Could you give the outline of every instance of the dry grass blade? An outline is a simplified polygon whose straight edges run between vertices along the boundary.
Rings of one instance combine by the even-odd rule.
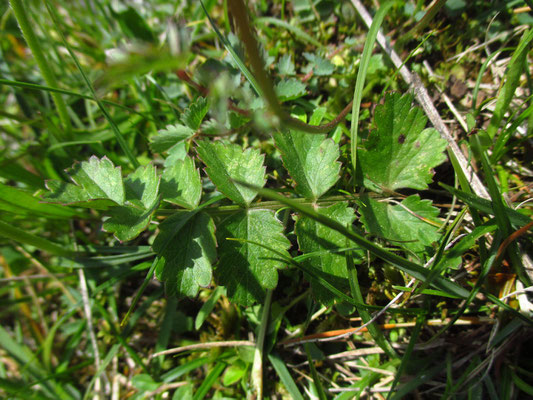
[[[220,347],[228,347],[249,346],[253,347],[256,345],[255,342],[249,341],[238,341],[230,341],[210,342],[194,344],[165,350],[160,352],[155,353],[150,357],[153,358],[164,355],[174,354],[186,351],[193,350],[198,350],[215,348]]]

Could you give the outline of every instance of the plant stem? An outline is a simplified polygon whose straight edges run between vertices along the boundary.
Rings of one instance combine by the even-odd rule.
[[[292,198],[291,200],[296,203],[309,206],[316,204],[326,207],[344,201],[348,202],[353,201],[360,197],[358,193],[348,195],[340,195],[324,197],[318,199],[314,202],[304,198]],[[241,206],[233,204],[233,205],[205,207],[204,211],[210,215],[218,215],[232,213],[242,209]],[[261,209],[278,210],[287,206],[279,201],[260,201],[249,204],[248,209]],[[187,209],[161,209],[156,211],[156,216],[161,217],[168,217],[180,212],[191,212]],[[382,198],[382,194],[370,193],[366,193],[367,196],[374,198]]]
[[[35,34],[26,12],[26,8],[23,3],[23,0],[11,0],[10,3],[16,19],[19,25],[23,35],[33,55],[45,81],[47,85],[54,88],[58,88],[58,84],[56,78],[45,57],[40,44]],[[69,138],[71,133],[72,128],[66,105],[63,99],[59,93],[52,92],[51,95],[56,107],[63,129],[63,139]]]
[[[281,123],[287,127],[297,130],[309,133],[318,134],[326,133],[335,128],[346,116],[352,108],[352,102],[349,103],[333,121],[322,125],[309,125],[296,118],[294,118],[284,111],[276,95],[273,83],[268,74],[263,63],[258,44],[253,32],[249,19],[246,6],[242,0],[229,0],[229,4],[231,11],[239,36],[245,47],[254,77],[262,95],[268,104],[270,109],[279,119]]]

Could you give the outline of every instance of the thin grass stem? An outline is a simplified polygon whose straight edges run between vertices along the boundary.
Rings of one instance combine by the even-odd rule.
[[[23,0],[11,0],[10,3],[15,16],[25,39],[33,55],[47,85],[53,88],[59,87],[56,77],[44,54],[40,43],[35,34],[27,12],[27,8]],[[66,105],[63,99],[59,93],[51,93],[52,98],[56,106],[63,130],[61,133],[61,139],[66,139],[70,138],[72,128]]]

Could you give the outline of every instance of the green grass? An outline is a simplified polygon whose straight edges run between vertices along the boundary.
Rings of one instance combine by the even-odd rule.
[[[531,48],[533,34],[531,12],[515,12],[532,2],[438,1],[433,7],[411,0],[380,2],[368,31],[350,1],[230,1],[74,2],[13,0],[0,6],[0,233],[0,397],[9,399],[176,398],[352,399],[455,398],[521,399],[532,395],[533,356],[527,347],[533,324],[531,252],[531,142],[533,135]],[[375,44],[379,28],[430,93],[445,92],[471,129],[466,135],[445,102],[436,95],[431,99],[481,180],[490,198],[476,196],[458,160],[444,157],[446,143],[430,125],[385,51]]]

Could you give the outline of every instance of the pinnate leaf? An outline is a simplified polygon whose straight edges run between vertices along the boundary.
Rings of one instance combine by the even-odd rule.
[[[165,282],[165,286],[168,294],[180,297],[186,296],[195,297],[200,287],[205,287],[210,284],[212,276],[212,264],[216,257],[215,227],[211,217],[203,213],[190,212],[185,214],[179,214],[169,219],[160,225],[161,231],[155,240],[153,247],[155,252],[162,258],[156,269],[156,275],[158,279]]]
[[[290,246],[290,242],[283,234],[283,227],[270,210],[255,210],[245,209],[229,217],[219,225],[217,234],[219,245],[219,253],[220,259],[215,274],[218,282],[227,288],[228,296],[234,301],[242,305],[247,306],[263,301],[266,289],[274,289],[277,285],[278,277],[277,270],[285,264],[275,254],[263,247],[244,241],[225,240],[229,238],[236,238],[261,243],[265,246],[288,256],[287,250]]]
[[[360,202],[361,206],[359,210],[362,216],[362,220],[367,230],[372,233],[380,237],[397,241],[397,245],[418,255],[429,254],[432,252],[432,243],[440,240],[440,235],[437,231],[438,227],[433,224],[439,223],[437,218],[439,211],[437,208],[433,207],[430,200],[421,200],[418,195],[412,195],[403,200],[400,205],[394,205],[383,202],[379,202],[367,196],[361,197]]]
[[[172,165],[165,168],[162,173],[161,190],[162,199],[185,208],[193,209],[198,205],[201,197],[202,187],[199,172],[195,167],[193,159],[187,155],[185,159],[177,161]]]
[[[365,186],[370,189],[378,192],[403,188],[426,189],[433,176],[432,169],[443,162],[446,158],[443,152],[447,144],[433,128],[424,129],[427,120],[421,109],[411,106],[412,95],[387,94],[384,104],[376,107],[375,118],[377,129],[364,144],[364,148],[358,150],[358,158]]]
[[[320,252],[317,256],[308,258],[304,260],[304,264],[309,268],[313,269],[315,273],[339,289],[344,290],[349,288],[347,267],[345,254],[336,252],[328,252],[328,250],[334,250],[347,247],[347,242],[345,236],[338,232],[308,217],[303,216],[298,218],[295,226],[295,230],[300,250],[305,254],[316,252]],[[345,226],[351,226],[355,218],[354,210],[347,205],[347,203],[341,202],[327,208],[317,208],[318,213],[334,220]],[[326,289],[315,280],[311,280],[311,285],[313,293],[316,299],[328,305],[332,304],[335,299],[330,290]],[[362,257],[364,254],[361,250],[358,255]],[[353,242],[349,242],[351,246],[356,246]]]
[[[250,148],[244,151],[239,145],[233,144],[226,144],[219,142],[214,143],[206,141],[202,141],[197,148],[197,152],[204,163],[207,167],[206,172],[211,180],[216,186],[218,190],[234,202],[243,207],[248,206],[257,194],[255,190],[239,185],[238,181],[245,182],[251,185],[259,187],[263,187],[265,183],[265,168],[263,164],[264,158],[258,150]]]
[[[295,190],[301,195],[308,199],[315,200],[329,190],[339,178],[340,164],[337,160],[339,156],[339,149],[337,144],[332,140],[321,134],[312,134],[292,130],[288,132],[278,132],[274,134],[275,143],[281,153],[283,162],[287,170],[296,183]],[[318,124],[323,114],[324,109],[317,109],[311,121],[312,124]]]

